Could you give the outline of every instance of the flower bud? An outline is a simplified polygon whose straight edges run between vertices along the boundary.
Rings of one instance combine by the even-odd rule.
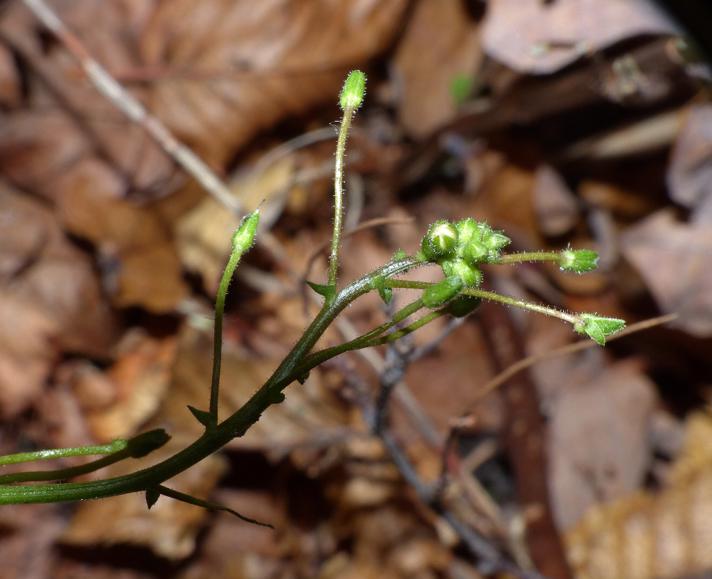
[[[511,243],[511,239],[509,237],[498,231],[493,231],[483,239],[484,244],[487,246],[491,253],[493,252],[497,254],[505,247]]]
[[[429,287],[424,291],[422,299],[425,306],[432,309],[438,308],[458,294],[461,290],[463,286],[463,281],[458,277],[452,276],[446,278],[439,282]]]
[[[465,246],[462,251],[462,257],[465,261],[473,266],[488,261],[488,257],[490,251],[483,242],[477,240],[473,240]]]
[[[238,252],[242,254],[246,253],[253,245],[259,221],[259,210],[256,210],[244,217],[234,234],[233,233],[232,242],[233,252]]]
[[[559,266],[562,271],[569,271],[581,274],[595,270],[598,264],[599,257],[597,252],[587,249],[574,250],[569,248],[561,251]]]
[[[455,259],[446,261],[442,263],[443,271],[447,277],[459,277],[465,287],[478,287],[483,282],[483,274],[481,270],[475,266],[469,264],[462,259],[457,258]]]
[[[480,231],[477,222],[472,218],[467,218],[457,222],[455,225],[458,233],[458,240],[460,245],[464,247],[473,240],[480,238]]]
[[[587,335],[593,340],[600,345],[605,345],[606,337],[619,331],[625,327],[625,321],[621,319],[604,317],[593,314],[580,314],[579,321],[575,323],[574,329],[577,333]]]
[[[423,254],[428,261],[437,263],[444,259],[452,258],[455,253],[458,240],[458,234],[455,226],[451,223],[445,220],[439,220],[430,225],[426,234],[423,238],[421,244],[421,249]]]
[[[366,76],[362,71],[355,70],[350,72],[345,81],[340,96],[340,108],[345,111],[349,109],[353,111],[357,110],[363,102],[365,94]]]

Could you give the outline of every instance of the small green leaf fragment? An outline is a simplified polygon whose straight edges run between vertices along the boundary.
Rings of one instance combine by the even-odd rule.
[[[202,425],[207,429],[211,429],[215,427],[217,423],[215,418],[210,412],[198,409],[190,405],[187,406],[187,407],[191,413],[198,421]]]
[[[450,82],[450,94],[456,106],[459,106],[465,103],[472,94],[475,82],[473,75],[463,74],[457,74]]]
[[[362,105],[364,99],[366,87],[366,75],[361,71],[355,70],[350,72],[345,81],[340,95],[340,99],[339,103],[342,110],[346,111],[348,109],[355,111]]]
[[[161,493],[157,487],[148,488],[145,492],[145,498],[147,506],[149,510],[153,507],[159,498]]]
[[[457,276],[450,276],[426,289],[423,294],[423,304],[427,307],[433,309],[438,308],[456,296],[463,289],[463,282],[461,278]]]
[[[400,261],[405,259],[409,256],[407,254],[403,249],[399,249],[394,252],[394,253],[391,259],[391,261]]]
[[[597,252],[589,249],[581,249],[575,250],[568,248],[561,251],[559,264],[562,271],[568,271],[580,274],[595,270],[598,266],[599,256]]]
[[[378,287],[378,292],[383,302],[387,305],[391,303],[393,296],[393,289],[382,285]]]
[[[127,447],[128,455],[133,458],[140,458],[147,455],[166,444],[170,439],[170,435],[163,429],[155,429],[138,435],[128,440]]]
[[[244,217],[240,224],[233,235],[232,242],[233,251],[241,254],[245,253],[253,246],[260,217],[259,210],[255,210]]]
[[[297,381],[301,384],[305,384],[309,377],[310,376],[310,372],[306,372],[306,373],[302,375],[297,377]]]
[[[336,293],[336,289],[334,285],[324,284],[320,284],[310,281],[306,281],[307,285],[316,293],[324,297],[326,301],[331,301],[335,297]]]
[[[621,330],[625,327],[625,321],[621,319],[615,318],[604,317],[593,314],[579,314],[579,321],[575,323],[574,329],[577,333],[587,335],[593,340],[600,345],[604,346],[607,337]]]

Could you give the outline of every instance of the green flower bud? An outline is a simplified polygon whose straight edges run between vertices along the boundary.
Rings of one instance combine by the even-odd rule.
[[[574,325],[574,329],[577,333],[587,335],[593,340],[600,345],[605,345],[606,337],[619,331],[625,327],[625,321],[621,319],[604,317],[593,314],[581,314],[578,322]]]
[[[472,240],[480,238],[480,231],[478,227],[478,223],[472,218],[467,218],[457,222],[455,225],[458,233],[458,239],[460,246],[464,247],[472,241]]]
[[[438,308],[448,301],[456,296],[461,290],[463,286],[462,280],[459,277],[453,276],[445,279],[429,287],[424,291],[422,299],[425,306],[432,309]]]
[[[256,210],[244,217],[234,234],[233,233],[232,242],[233,252],[239,252],[241,255],[247,252],[253,245],[259,221],[259,210]]]
[[[569,271],[581,274],[595,270],[598,264],[599,257],[597,252],[587,249],[583,249],[575,250],[568,248],[561,251],[561,255],[559,264],[562,271]]]
[[[465,295],[459,295],[449,302],[447,306],[447,312],[454,317],[465,317],[474,311],[481,303],[481,299],[473,296]]]
[[[497,254],[505,247],[511,243],[511,239],[509,237],[498,231],[493,231],[487,236],[483,239],[484,244],[489,248],[490,252],[496,252]]]
[[[343,111],[350,109],[353,111],[357,110],[363,102],[365,94],[366,76],[362,71],[355,70],[350,72],[345,81],[340,96],[340,106]]]
[[[428,261],[436,263],[454,256],[458,240],[458,234],[455,226],[451,223],[445,220],[439,220],[430,225],[426,234],[423,238],[421,244],[421,249],[423,254]]]
[[[481,270],[475,266],[470,265],[462,259],[457,258],[455,259],[446,261],[442,263],[443,271],[447,277],[458,277],[462,280],[464,287],[478,287],[483,282],[483,274]]]
[[[475,265],[488,261],[490,251],[484,243],[477,240],[473,240],[463,248],[462,257],[468,264]]]

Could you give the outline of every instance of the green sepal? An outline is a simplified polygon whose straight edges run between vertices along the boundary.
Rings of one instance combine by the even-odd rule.
[[[432,309],[438,308],[456,296],[463,289],[463,280],[458,276],[450,276],[435,284],[429,287],[424,291],[422,299],[425,306]]]
[[[138,435],[128,440],[126,449],[130,457],[135,458],[141,458],[147,455],[166,444],[171,438],[169,434],[163,429],[155,429]]]
[[[145,490],[145,498],[147,506],[149,510],[153,507],[159,498],[161,494],[157,487],[152,487]]]
[[[574,324],[574,330],[580,334],[585,334],[601,346],[605,345],[607,337],[619,331],[625,327],[625,321],[621,319],[604,317],[598,316],[594,314],[579,314],[579,321]]]
[[[336,288],[334,285],[326,284],[320,284],[310,281],[306,281],[307,285],[315,292],[320,295],[324,297],[327,302],[333,301],[335,297],[336,293]]]
[[[297,381],[301,384],[305,384],[308,379],[310,375],[310,372],[306,372],[306,373],[297,377]]]
[[[217,426],[217,422],[214,416],[210,412],[198,409],[190,405],[187,406],[187,407],[191,413],[198,421],[202,425],[207,429],[210,430]]]

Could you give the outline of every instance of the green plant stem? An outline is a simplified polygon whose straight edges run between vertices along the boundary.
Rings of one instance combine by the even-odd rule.
[[[303,374],[327,360],[346,352],[365,348],[372,344],[373,340],[405,319],[423,307],[422,299],[419,298],[404,307],[393,315],[389,321],[358,337],[350,341],[312,353],[306,357],[300,367],[304,369]]]
[[[353,108],[348,107],[344,111],[343,116],[338,135],[336,151],[334,186],[334,224],[332,238],[331,251],[329,260],[328,285],[336,287],[338,271],[338,257],[343,226],[344,169],[346,144],[350,127],[355,111]]]
[[[13,473],[0,476],[0,485],[23,482],[61,480],[66,480],[95,471],[130,457],[129,449],[124,449],[109,455],[82,465],[45,471],[34,471]]]
[[[561,258],[561,252],[556,252],[539,251],[537,252],[524,252],[501,255],[498,260],[491,262],[494,264],[517,264],[525,262],[540,262],[545,261],[560,262]]]
[[[493,292],[474,288],[464,288],[461,292],[462,295],[467,295],[490,301],[520,308],[557,318],[570,323],[575,324],[581,321],[579,316],[547,306],[532,303]],[[392,288],[419,289],[426,289],[434,284],[433,283],[404,280],[386,280],[385,285]]]
[[[108,444],[55,449],[48,449],[0,456],[0,466],[3,466],[28,462],[83,456],[104,455],[111,454],[126,449],[128,445],[128,440],[122,439],[117,439]]]
[[[243,406],[213,429],[206,429],[202,436],[187,447],[153,466],[127,475],[96,481],[60,484],[43,484],[23,486],[0,486],[0,505],[72,501],[101,498],[151,489],[192,466],[218,450],[235,437],[243,435],[261,416],[268,407],[283,400],[281,391],[304,373],[299,366],[318,340],[340,312],[357,298],[374,289],[384,280],[418,266],[425,265],[422,261],[412,257],[392,262],[356,280],[336,294],[335,298],[325,304],[297,343],[268,380]]]

